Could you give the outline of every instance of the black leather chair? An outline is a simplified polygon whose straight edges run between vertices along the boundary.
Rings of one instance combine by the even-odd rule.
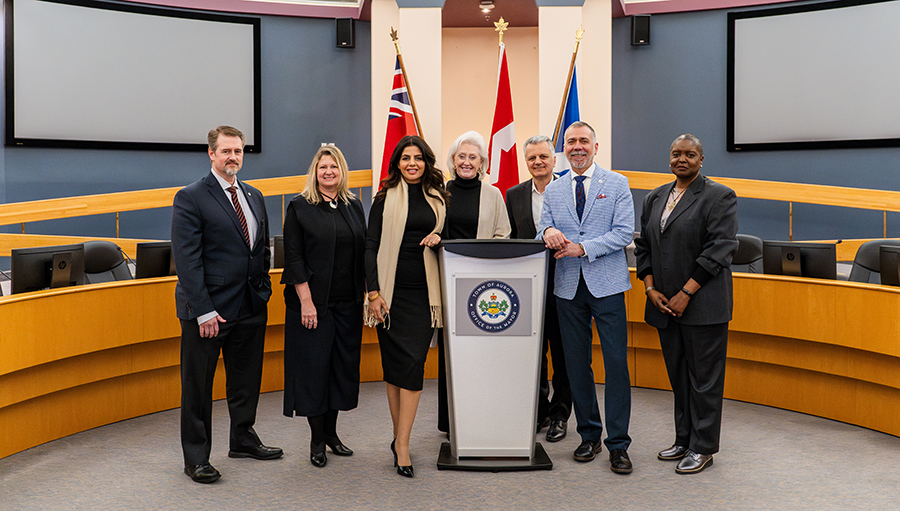
[[[763,273],[763,242],[761,238],[755,236],[742,234],[737,234],[736,237],[739,243],[738,249],[733,258],[731,266],[732,272],[755,273]]]
[[[122,252],[116,244],[109,241],[95,240],[84,243],[84,263],[85,283],[91,283],[108,282],[134,279]]]
[[[848,280],[852,282],[857,282],[881,284],[880,267],[880,247],[884,245],[900,245],[900,240],[880,239],[866,242],[859,247],[853,262]]]

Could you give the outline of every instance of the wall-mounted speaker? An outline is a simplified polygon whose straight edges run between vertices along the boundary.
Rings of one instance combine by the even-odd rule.
[[[631,45],[634,46],[650,45],[650,19],[651,15],[647,14],[641,14],[639,15],[632,15],[631,34]]]
[[[355,48],[355,20],[352,18],[335,18],[336,36],[336,46],[340,48]]]

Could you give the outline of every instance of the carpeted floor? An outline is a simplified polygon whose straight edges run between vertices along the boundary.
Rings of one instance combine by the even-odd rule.
[[[304,418],[288,419],[281,414],[282,393],[262,395],[257,430],[265,444],[283,447],[287,454],[277,461],[227,458],[227,410],[223,401],[215,403],[212,464],[224,474],[221,480],[211,485],[194,484],[183,473],[178,429],[179,410],[172,410],[118,423],[67,437],[0,460],[0,510],[170,510],[193,509],[238,510],[471,509],[586,510],[744,510],[900,510],[900,438],[820,418],[741,402],[725,401],[722,453],[715,455],[715,465],[698,475],[675,475],[674,463],[657,461],[655,452],[672,444],[671,394],[661,391],[633,388],[632,445],[629,451],[636,470],[628,476],[611,473],[605,451],[589,464],[575,462],[571,455],[579,442],[572,417],[570,435],[558,444],[538,436],[554,464],[552,471],[498,473],[437,471],[436,462],[443,435],[436,430],[436,381],[427,380],[413,434],[412,449],[416,478],[406,480],[395,473],[389,448],[391,429],[383,383],[366,383],[361,386],[360,408],[340,415],[338,429],[343,441],[357,452],[347,459],[329,455],[327,467],[318,470],[308,462],[308,429]]]

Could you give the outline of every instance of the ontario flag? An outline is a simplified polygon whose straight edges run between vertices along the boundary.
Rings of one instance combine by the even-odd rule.
[[[490,183],[497,187],[502,193],[504,197],[507,189],[519,183],[517,156],[512,102],[508,69],[505,48],[505,44],[501,43],[496,104],[492,126],[489,151],[490,167]]]
[[[381,171],[379,181],[379,189],[382,188],[380,184],[387,176],[391,156],[396,146],[403,137],[409,135],[418,135],[418,132],[407,88],[398,56],[395,61],[395,67],[386,132]]]

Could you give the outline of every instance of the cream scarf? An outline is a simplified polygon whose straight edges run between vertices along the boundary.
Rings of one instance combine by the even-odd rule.
[[[400,248],[408,216],[409,194],[407,183],[402,178],[396,187],[386,190],[381,237],[377,257],[378,279],[380,288],[379,293],[385,301],[388,308],[391,306]],[[436,328],[443,328],[442,311],[441,284],[437,257],[434,250],[426,248],[423,253],[431,317],[431,325]],[[445,204],[440,200],[425,194],[426,201],[432,209],[436,218],[436,224],[432,232],[438,234],[442,231],[445,218]],[[365,320],[367,326],[374,326],[378,321],[368,314],[368,300],[367,298]]]

